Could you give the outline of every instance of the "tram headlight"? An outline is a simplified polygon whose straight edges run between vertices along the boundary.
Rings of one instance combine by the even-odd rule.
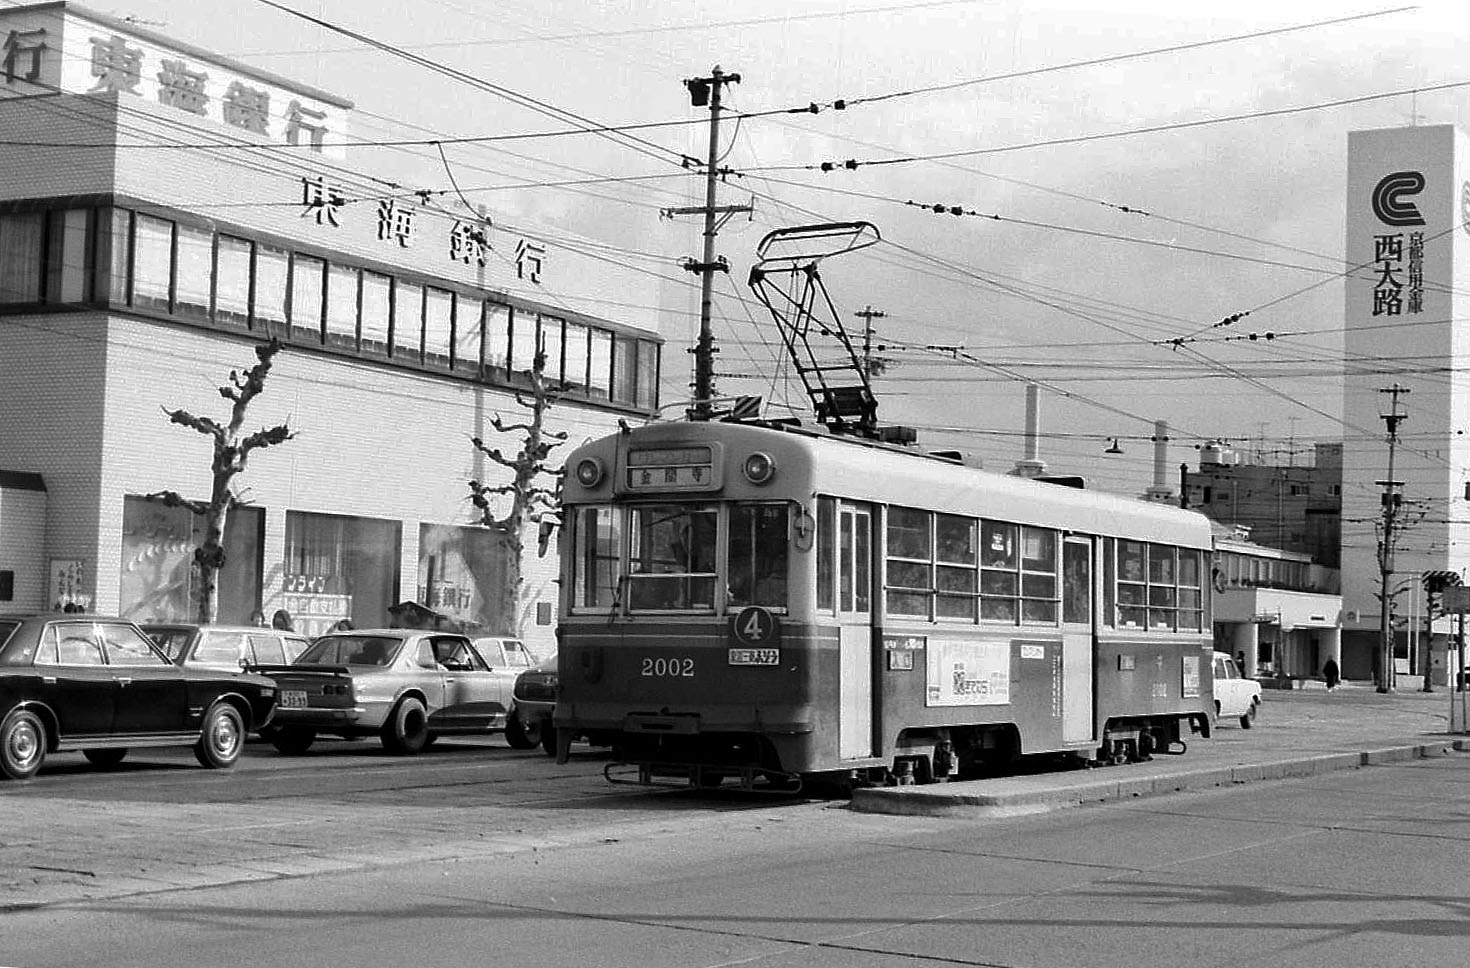
[[[742,471],[747,480],[756,485],[763,485],[768,483],[774,478],[776,470],[774,459],[768,454],[761,452],[755,452],[746,457],[742,466]]]
[[[584,487],[589,488],[595,487],[602,482],[605,472],[603,462],[594,457],[587,457],[578,462],[575,468],[575,476],[578,483]]]

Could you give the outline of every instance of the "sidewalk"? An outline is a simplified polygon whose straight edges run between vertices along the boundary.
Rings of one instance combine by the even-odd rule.
[[[851,807],[858,812],[932,816],[981,817],[1039,812],[1061,807],[1206,789],[1247,782],[1307,776],[1403,760],[1470,752],[1470,737],[1448,733],[1451,696],[1458,703],[1460,694],[1445,691],[1378,694],[1371,684],[1356,683],[1329,692],[1323,689],[1265,691],[1255,729],[1243,730],[1226,723],[1215,728],[1210,739],[1190,737],[1188,752],[1182,756],[1164,755],[1140,764],[930,785],[857,789]]]

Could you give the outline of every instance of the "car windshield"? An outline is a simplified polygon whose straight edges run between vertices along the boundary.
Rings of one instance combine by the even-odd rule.
[[[358,665],[385,666],[391,664],[402,645],[401,639],[382,636],[340,634],[326,636],[315,641],[295,662],[302,665]]]
[[[191,629],[172,627],[152,627],[144,626],[143,630],[171,660],[177,659],[183,652],[193,633]]]

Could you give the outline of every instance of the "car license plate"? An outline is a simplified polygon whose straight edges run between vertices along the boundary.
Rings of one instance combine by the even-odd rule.
[[[730,648],[728,652],[728,664],[734,666],[775,666],[780,664],[780,650],[771,648]]]
[[[282,690],[280,694],[279,705],[285,708],[305,708],[307,705],[307,695],[305,691],[299,690]]]

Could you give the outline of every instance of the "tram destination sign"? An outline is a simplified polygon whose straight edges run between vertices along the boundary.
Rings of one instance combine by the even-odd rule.
[[[631,450],[627,456],[627,489],[634,491],[712,490],[718,487],[713,450],[709,445]]]

